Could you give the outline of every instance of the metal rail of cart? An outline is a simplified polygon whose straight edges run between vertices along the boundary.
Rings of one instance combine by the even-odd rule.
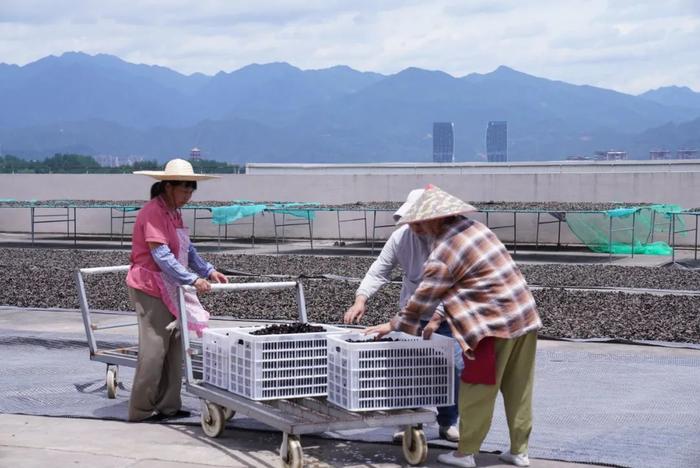
[[[412,465],[423,464],[427,458],[428,449],[423,424],[435,423],[436,417],[434,412],[425,408],[383,411],[351,412],[331,404],[323,397],[313,397],[259,401],[252,400],[206,383],[194,376],[193,357],[198,355],[201,351],[193,347],[187,327],[187,313],[185,308],[184,291],[196,291],[192,286],[181,286],[178,290],[178,302],[185,369],[185,387],[187,392],[199,398],[201,402],[201,423],[204,433],[210,437],[217,437],[223,433],[227,419],[238,413],[250,417],[284,433],[279,455],[285,467],[303,467],[303,453],[299,435],[331,431],[396,426],[404,427],[403,452],[407,462]],[[212,292],[295,288],[296,292],[299,320],[303,323],[307,322],[303,286],[299,281],[226,284],[212,284]]]
[[[116,397],[119,382],[118,377],[120,366],[135,368],[137,363],[138,353],[138,345],[112,348],[99,348],[95,333],[101,330],[132,327],[137,326],[136,316],[131,316],[128,322],[104,325],[93,324],[92,313],[88,300],[84,277],[88,275],[94,275],[125,272],[129,270],[129,265],[116,266],[87,268],[77,269],[74,274],[75,281],[78,292],[80,308],[90,354],[90,360],[105,363],[106,367],[106,374],[105,381],[108,398],[112,399]],[[201,356],[197,356],[194,363],[194,372],[201,377],[202,369]],[[192,346],[196,349],[201,349],[201,341],[193,341]]]

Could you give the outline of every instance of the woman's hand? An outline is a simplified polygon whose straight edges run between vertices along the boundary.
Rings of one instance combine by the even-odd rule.
[[[199,293],[203,293],[207,292],[211,290],[211,284],[206,280],[202,278],[198,278],[192,285],[196,288],[198,294]]]
[[[366,305],[365,305],[367,298],[361,295],[358,295],[353,305],[345,312],[343,320],[346,324],[358,323],[364,315],[366,311]]]
[[[435,314],[423,329],[422,335],[424,340],[429,340],[434,332],[441,326],[442,319],[439,315]]]
[[[362,333],[366,335],[372,334],[376,334],[377,338],[381,338],[387,334],[393,331],[390,322],[386,322],[386,323],[378,325],[365,328]]]
[[[210,273],[209,278],[212,282],[219,283],[227,283],[229,282],[227,277],[223,274],[217,271],[218,270],[214,270]]]

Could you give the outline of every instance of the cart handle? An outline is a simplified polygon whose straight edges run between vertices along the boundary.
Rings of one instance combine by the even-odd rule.
[[[109,273],[127,271],[130,267],[130,265],[119,265],[121,266],[98,267],[86,268],[82,268],[78,270],[82,274],[94,274]]]
[[[301,281],[286,281],[284,282],[264,282],[242,283],[215,283],[211,284],[211,292],[253,290],[278,289],[292,288],[296,290],[296,296],[299,320],[302,323],[307,323],[307,317],[303,285]],[[192,384],[194,381],[190,351],[190,339],[188,326],[187,313],[184,292],[192,292],[196,293],[196,288],[190,285],[180,285],[177,290],[179,315],[183,354],[183,360],[185,364],[185,379],[187,384]]]
[[[298,283],[294,281],[288,281],[284,282],[263,282],[241,283],[211,283],[211,292],[242,290],[273,289],[278,289],[297,288]],[[187,292],[196,292],[196,288],[190,285],[184,285],[180,287]]]

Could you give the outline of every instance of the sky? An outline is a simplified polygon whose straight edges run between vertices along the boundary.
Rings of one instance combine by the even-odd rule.
[[[357,70],[393,74],[409,67],[443,71],[457,77],[473,73],[488,73],[502,64],[532,75],[579,84],[587,84],[635,94],[663,86],[687,86],[700,93],[700,0],[336,0],[14,0],[0,0],[0,62],[23,65],[47,56],[72,51],[113,54],[129,62],[164,66],[186,74],[229,72],[252,63],[286,62],[303,69],[316,69],[345,64]]]

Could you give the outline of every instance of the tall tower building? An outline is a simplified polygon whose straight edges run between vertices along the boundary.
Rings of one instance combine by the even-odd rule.
[[[433,162],[442,163],[454,162],[454,124],[451,122],[433,122]]]
[[[486,144],[487,160],[490,162],[505,162],[508,160],[507,155],[507,121],[489,121],[486,134]]]
[[[201,160],[201,150],[197,147],[193,147],[190,152],[190,159],[196,161]]]

